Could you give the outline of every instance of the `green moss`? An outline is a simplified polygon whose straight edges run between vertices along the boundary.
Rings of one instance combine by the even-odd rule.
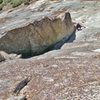
[[[0,0],[0,5],[3,1],[4,0]]]
[[[2,10],[2,4],[0,4],[0,10]]]
[[[23,0],[12,0],[11,3],[13,7],[16,7],[22,4]]]
[[[10,2],[12,1],[10,0],[3,0],[2,4],[3,2],[3,5],[6,5]]]
[[[14,7],[16,7],[22,4],[22,3],[27,4],[29,4],[30,0],[0,0],[0,7],[1,9],[9,3]]]

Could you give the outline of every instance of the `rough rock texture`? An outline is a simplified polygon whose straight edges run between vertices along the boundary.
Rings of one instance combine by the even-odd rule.
[[[99,41],[97,42],[91,42],[83,43],[85,42],[80,43],[66,44],[59,50],[52,51],[43,55],[28,59],[22,59],[10,61],[0,64],[0,99],[7,100],[16,100],[15,98],[27,98],[27,100],[66,100],[72,100],[70,99],[78,100],[76,99],[83,100],[99,100],[100,96],[100,50],[97,49],[100,48],[100,43]],[[26,78],[29,78],[30,76],[30,81],[26,80]],[[15,90],[20,92],[14,92]],[[17,100],[21,100],[22,99],[17,99]]]
[[[32,55],[36,55],[41,53],[50,46],[61,40],[65,37],[66,37],[66,40],[74,31],[74,26],[71,19],[70,14],[66,11],[68,10],[64,11],[60,12],[61,11],[56,12],[56,10],[48,11],[35,11],[35,8],[31,8],[32,5],[29,5],[29,6],[25,8],[21,8],[17,10],[11,11],[13,12],[7,11],[9,12],[3,12],[0,16],[0,50],[6,51],[8,53],[15,53],[20,54],[20,53],[25,56]],[[35,6],[38,6],[38,4],[35,4]],[[5,16],[2,15],[4,14]]]
[[[12,60],[17,58],[21,58],[21,55],[13,54],[9,54],[3,51],[0,51],[0,62],[7,60]]]
[[[84,28],[80,31],[76,31],[76,32],[73,37],[75,39],[73,43],[67,43],[62,46],[61,49],[51,51],[39,56],[34,57],[27,59],[19,59],[11,60],[4,62],[0,63],[0,99],[3,100],[100,100],[100,2],[96,0],[92,1],[80,0],[59,0],[58,2],[54,2],[51,4],[53,5],[43,9],[42,10],[48,10],[50,11],[55,10],[60,11],[68,9],[71,14],[73,21],[81,23],[82,25],[86,27],[87,28]],[[36,11],[41,10],[39,5],[38,4],[39,7],[35,7],[30,5],[30,7],[33,7]],[[69,42],[71,42],[73,38],[69,38]],[[40,2],[43,3],[43,8],[46,1],[46,0],[44,2]]]

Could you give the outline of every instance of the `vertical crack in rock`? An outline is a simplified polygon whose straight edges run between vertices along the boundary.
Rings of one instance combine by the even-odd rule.
[[[13,92],[15,94],[19,94],[22,89],[29,83],[30,79],[31,78],[26,78],[23,80],[18,84]]]
[[[32,77],[29,77],[25,78],[25,79],[18,83],[13,92],[7,99],[8,100],[28,100],[25,94],[20,94],[21,90],[30,82],[31,78]]]

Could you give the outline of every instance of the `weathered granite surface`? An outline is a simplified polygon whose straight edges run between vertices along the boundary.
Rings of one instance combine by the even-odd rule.
[[[80,0],[71,0],[73,1],[67,0],[59,0],[58,2],[54,2],[53,1],[52,6],[48,7],[44,10],[56,9],[57,11],[61,9],[68,9],[71,14],[73,22],[78,22],[82,24],[82,25],[86,27],[81,29],[83,30],[78,31],[74,34],[74,38],[73,43],[66,43],[58,50],[54,50],[38,56],[27,59],[22,59],[6,60],[5,62],[1,62],[0,65],[0,99],[3,100],[100,100],[100,8],[100,2],[96,0],[92,1]],[[72,41],[73,38],[69,38],[69,42]]]
[[[14,59],[21,58],[22,55],[12,54],[14,53],[10,54],[9,54],[3,51],[0,51],[0,62],[8,60],[13,60]]]
[[[42,9],[40,6],[46,7],[42,5],[45,4],[47,3],[45,2],[42,4],[42,2],[37,1],[34,5],[36,6],[33,6],[33,4],[25,8],[25,7],[19,9],[12,11],[14,10],[7,11],[0,14],[0,50],[4,51],[8,53],[13,53],[22,54],[22,56],[28,56],[40,54],[46,49],[50,46],[61,40],[65,37],[66,37],[66,40],[74,31],[74,24],[73,24],[71,19],[70,14],[67,10],[67,9],[61,12],[58,10],[45,11],[45,10],[41,11],[38,9]],[[52,6],[52,4],[50,2],[48,6]],[[41,5],[38,5],[39,4]]]
[[[85,42],[80,43],[66,44],[60,50],[56,50],[52,51],[40,56],[35,57],[28,59],[11,60],[0,64],[0,99],[5,100],[23,100],[17,98],[27,98],[27,100],[71,100],[71,99],[75,100],[79,99],[80,100],[99,100],[100,96],[100,46],[100,41],[97,42],[91,42],[83,43]]]

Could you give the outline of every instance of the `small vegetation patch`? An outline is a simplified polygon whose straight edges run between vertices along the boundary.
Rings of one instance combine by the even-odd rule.
[[[2,10],[4,6],[11,5],[12,7],[16,7],[22,4],[22,3],[26,4],[30,4],[28,3],[32,0],[0,0],[0,9]]]
[[[25,4],[29,2],[29,0],[11,0],[11,5],[12,3],[13,7],[16,7],[22,4],[23,2]]]

